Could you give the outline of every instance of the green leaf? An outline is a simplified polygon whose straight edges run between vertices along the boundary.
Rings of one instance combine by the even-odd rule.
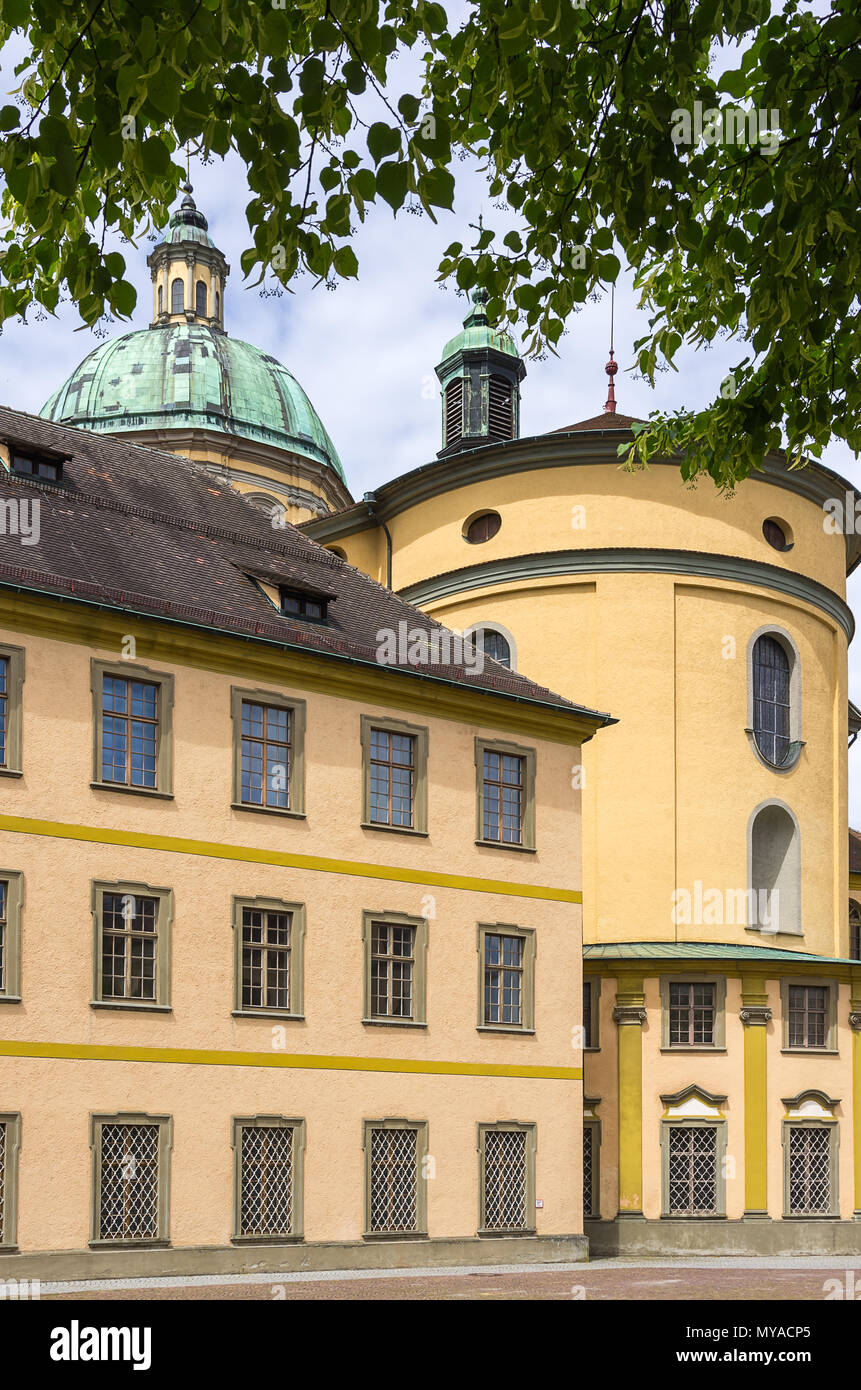
[[[146,93],[149,100],[156,109],[166,116],[173,116],[179,108],[181,92],[181,80],[178,72],[172,67],[160,67],[146,82]]]
[[[400,133],[382,122],[378,122],[371,125],[367,134],[367,140],[368,150],[377,165],[386,156],[400,151]]]
[[[7,132],[16,128],[20,123],[20,113],[17,107],[9,105],[5,105],[0,111],[0,131]]]
[[[333,259],[333,268],[341,278],[356,278],[358,274],[358,263],[355,253],[351,247],[343,246],[336,250]]]
[[[376,174],[376,182],[377,190],[381,197],[396,211],[402,206],[405,199],[408,185],[408,166],[404,163],[398,163],[391,161],[380,165]]]

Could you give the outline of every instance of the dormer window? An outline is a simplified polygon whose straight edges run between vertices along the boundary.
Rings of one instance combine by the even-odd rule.
[[[281,587],[280,592],[281,611],[286,616],[297,618],[304,621],[319,623],[327,623],[327,601],[324,597],[310,594],[303,591]]]
[[[28,454],[14,450],[11,455],[11,469],[15,473],[23,476],[57,482],[62,479],[62,461],[58,459],[51,459],[35,454]]]

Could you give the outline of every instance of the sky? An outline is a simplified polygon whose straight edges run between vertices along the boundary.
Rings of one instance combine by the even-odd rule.
[[[445,342],[458,330],[469,305],[466,298],[436,282],[436,268],[447,244],[466,239],[480,212],[496,226],[482,175],[464,165],[457,167],[456,213],[438,212],[439,224],[402,210],[395,219],[386,204],[373,209],[353,242],[360,268],[358,281],[340,282],[333,292],[305,277],[294,282],[293,293],[265,297],[243,284],[239,255],[250,242],[243,209],[249,198],[241,160],[230,157],[192,168],[195,201],[208,218],[210,233],[232,267],[224,299],[225,330],[275,355],[293,372],[311,399],[338,450],[354,497],[433,459],[441,444],[438,384],[433,371]],[[601,413],[606,396],[610,317],[609,295],[572,316],[555,356],[529,361],[522,389],[521,434],[531,436]],[[700,408],[713,399],[724,377],[745,352],[737,345],[719,342],[708,352],[682,348],[676,357],[679,370],[658,375],[654,389],[631,375],[634,341],[648,331],[647,315],[637,308],[630,273],[622,275],[615,297],[616,395],[619,413],[645,417],[654,409]],[[0,403],[35,413],[99,340],[67,304],[53,317],[4,324],[0,338]],[[145,261],[152,244],[144,238],[136,247],[124,246],[129,278],[139,291],[133,320],[109,325],[110,336],[148,326],[152,313],[151,284]],[[861,464],[844,445],[828,449],[823,461],[857,486],[861,486]],[[850,754],[850,820],[861,827],[861,738]],[[850,650],[850,696],[861,707],[861,636]],[[861,615],[861,572],[849,581],[849,603]],[[0,67],[0,92],[12,87],[8,49]]]

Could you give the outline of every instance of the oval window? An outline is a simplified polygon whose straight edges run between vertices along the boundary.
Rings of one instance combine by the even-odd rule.
[[[786,523],[775,518],[768,518],[763,523],[762,529],[763,535],[770,546],[779,551],[789,551],[793,545],[792,533]]]
[[[471,544],[478,544],[488,541],[497,534],[501,526],[501,517],[497,512],[488,511],[476,515],[465,523],[463,534],[464,539]]]

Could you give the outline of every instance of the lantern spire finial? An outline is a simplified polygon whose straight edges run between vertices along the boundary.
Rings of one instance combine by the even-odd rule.
[[[611,288],[611,314],[609,359],[604,369],[609,379],[608,395],[604,407],[604,413],[617,413],[617,409],[614,390],[614,377],[618,370],[618,365],[614,359],[614,307],[615,287],[614,284]]]

